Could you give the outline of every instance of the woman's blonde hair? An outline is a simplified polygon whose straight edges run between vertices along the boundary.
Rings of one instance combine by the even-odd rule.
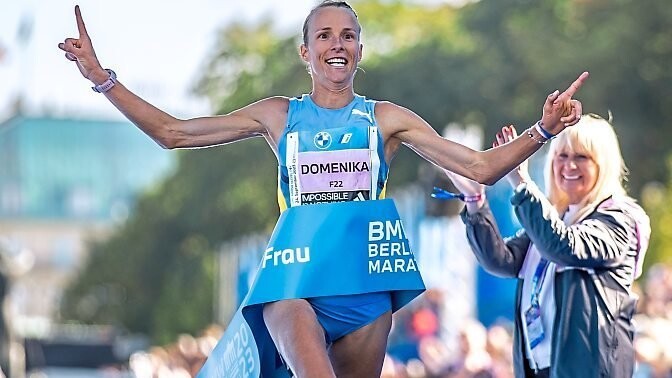
[[[597,180],[594,186],[581,202],[574,218],[569,220],[571,224],[582,218],[590,212],[605,199],[611,196],[626,195],[626,191],[623,185],[627,174],[627,169],[622,157],[617,136],[610,122],[595,114],[587,114],[575,125],[566,129],[551,142],[550,149],[546,158],[546,186],[549,200],[561,214],[567,210],[569,203],[566,193],[558,187],[553,174],[554,159],[559,153],[566,152],[585,154],[596,163],[598,170]]]

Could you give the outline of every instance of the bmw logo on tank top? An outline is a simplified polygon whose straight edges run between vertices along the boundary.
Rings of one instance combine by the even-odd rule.
[[[288,124],[279,145],[279,202],[282,210],[290,207],[309,204],[357,201],[383,198],[388,169],[384,156],[383,142],[374,118],[375,101],[356,95],[351,103],[341,109],[328,109],[317,106],[307,94],[301,98],[291,98],[288,113]]]

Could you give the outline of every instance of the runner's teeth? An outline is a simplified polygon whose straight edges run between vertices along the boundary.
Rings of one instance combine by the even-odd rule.
[[[345,59],[341,58],[331,58],[331,59],[326,60],[327,64],[337,67],[343,67],[345,66],[347,62]]]

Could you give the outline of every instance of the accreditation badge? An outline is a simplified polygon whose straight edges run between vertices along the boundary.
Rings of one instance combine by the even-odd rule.
[[[544,333],[543,326],[541,318],[541,310],[539,304],[532,304],[530,308],[525,311],[525,318],[527,329],[527,334],[531,349],[534,349],[544,338]]]

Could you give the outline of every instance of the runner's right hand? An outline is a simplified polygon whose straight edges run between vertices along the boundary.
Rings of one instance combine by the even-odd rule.
[[[103,69],[98,60],[85,26],[78,4],[75,8],[75,15],[79,34],[79,38],[66,38],[64,42],[59,43],[58,47],[65,52],[65,57],[69,60],[75,62],[81,74],[95,84],[102,84],[110,75]]]

